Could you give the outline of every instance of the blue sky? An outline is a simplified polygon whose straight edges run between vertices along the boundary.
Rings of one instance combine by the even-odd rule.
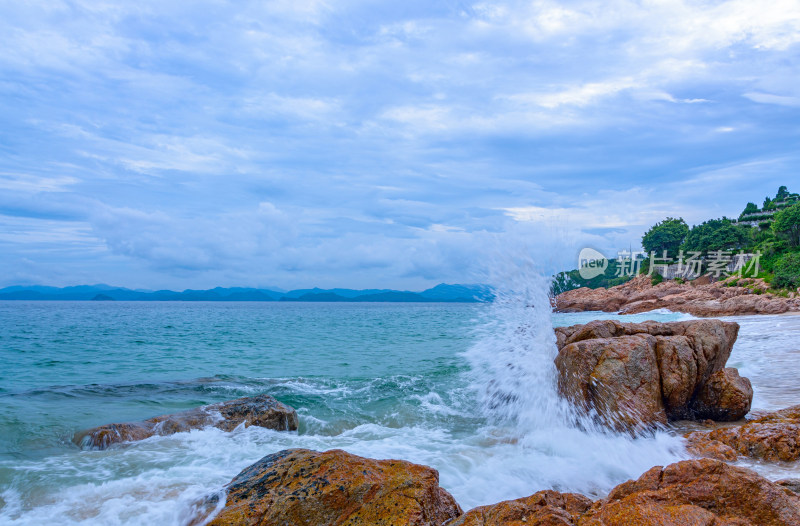
[[[323,286],[421,288],[440,282],[473,282],[507,253],[528,251],[547,268],[575,267],[578,249],[589,244],[609,254],[637,243],[648,226],[668,215],[684,217],[690,224],[721,215],[736,216],[749,199],[759,203],[783,184],[800,191],[800,4],[799,0],[700,2],[677,1],[472,2],[274,1],[31,1],[0,4],[0,285],[105,283],[142,288],[203,288],[217,286]]]

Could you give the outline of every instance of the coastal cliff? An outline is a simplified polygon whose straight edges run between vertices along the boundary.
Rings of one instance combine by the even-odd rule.
[[[780,314],[790,312],[800,312],[800,297],[796,292],[789,297],[779,296],[767,291],[769,286],[760,279],[741,279],[737,281],[722,281],[712,282],[708,279],[701,278],[692,282],[665,281],[652,286],[649,276],[642,275],[616,287],[593,289],[583,287],[561,293],[554,298],[554,307],[557,312],[569,313],[591,311],[618,312],[622,314],[634,314],[659,309],[666,309],[702,317],[765,314]]]

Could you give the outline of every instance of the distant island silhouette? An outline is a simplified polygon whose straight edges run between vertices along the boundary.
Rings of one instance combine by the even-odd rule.
[[[206,290],[195,290],[189,289],[181,291],[161,290],[155,291],[137,290],[100,284],[63,287],[53,287],[37,285],[25,286],[12,286],[0,289],[0,300],[59,300],[82,301],[224,301],[339,302],[435,302],[470,303],[492,301],[493,293],[490,287],[483,285],[443,284],[420,292],[402,291],[387,289],[366,289],[362,290],[338,288],[330,289],[300,289],[283,292],[267,289],[233,287],[229,288],[218,287]]]

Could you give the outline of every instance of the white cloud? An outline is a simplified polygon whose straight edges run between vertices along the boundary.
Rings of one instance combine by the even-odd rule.
[[[773,104],[792,107],[800,107],[800,97],[796,96],[776,95],[774,94],[755,92],[744,93],[745,97],[755,102],[766,104]]]

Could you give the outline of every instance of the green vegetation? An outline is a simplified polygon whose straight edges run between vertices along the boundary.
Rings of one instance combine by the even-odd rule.
[[[644,235],[642,241],[642,246],[648,254],[654,252],[658,258],[666,251],[669,257],[673,258],[677,257],[681,244],[689,232],[689,227],[682,218],[673,218],[669,217],[664,220],[651,227]]]
[[[800,287],[800,252],[794,252],[785,254],[778,259],[774,266],[774,276],[771,284],[774,288],[785,289],[795,289]]]
[[[727,250],[739,250],[749,245],[751,238],[750,227],[738,225],[729,219],[725,217],[706,221],[699,225],[695,226],[689,231],[681,248],[687,252],[701,252],[705,255],[708,251]]]
[[[800,284],[800,195],[789,193],[785,186],[781,186],[774,199],[768,197],[760,211],[752,202],[747,204],[738,221],[726,218],[712,219],[692,227],[680,241],[679,248],[684,254],[699,253],[706,259],[711,252],[722,251],[732,254],[740,252],[755,254],[760,253],[758,277],[770,284],[772,291],[777,293],[781,289],[796,289]],[[653,238],[652,233],[663,228],[664,223],[681,224],[683,219],[668,218],[650,228],[642,240],[642,245],[648,252]],[[754,293],[762,293],[760,289],[754,288]],[[764,220],[754,224],[756,218]]]
[[[745,208],[738,218],[738,222],[743,222],[755,226],[752,222],[763,221],[770,223],[776,213],[797,203],[800,202],[800,194],[789,192],[786,186],[780,186],[774,198],[766,197],[760,210],[755,203],[748,202]]]
[[[762,279],[770,288],[769,293],[784,295],[800,287],[800,194],[789,192],[786,186],[781,186],[774,198],[767,197],[761,210],[752,202],[747,203],[738,221],[727,218],[711,219],[690,228],[682,218],[668,217],[652,226],[642,237],[642,246],[648,254],[655,253],[653,264],[658,266],[676,260],[682,251],[685,259],[696,253],[707,262],[703,270],[708,271],[708,263],[718,251],[723,251],[732,257],[735,253],[760,254],[756,275],[752,275],[754,269],[750,266],[745,277]],[[578,270],[562,272],[555,276],[553,290],[556,294],[579,287],[606,288],[622,284],[630,279],[633,271],[643,274],[649,274],[650,258],[636,260],[635,268],[631,268],[629,259],[624,273],[617,260],[609,260],[609,265],[604,273],[589,280],[582,279]],[[726,286],[746,286],[756,294],[761,294],[765,291],[751,281],[731,279],[726,282]],[[660,274],[653,272],[652,283],[656,284],[662,281]],[[663,258],[663,251],[667,251],[667,262]]]
[[[800,203],[797,203],[775,214],[774,221],[772,227],[777,234],[787,239],[790,246],[795,247],[800,246]]]

